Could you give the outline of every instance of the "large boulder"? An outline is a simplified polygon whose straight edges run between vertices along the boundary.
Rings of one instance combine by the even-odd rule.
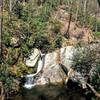
[[[37,64],[36,63],[38,60],[40,56],[40,51],[38,49],[34,49],[32,53],[29,57],[30,58],[26,58],[26,65],[29,67],[33,67]]]
[[[39,60],[37,60],[38,62],[37,72],[34,74],[33,75],[33,76],[38,75],[38,77],[35,82],[36,85],[53,84],[58,85],[56,84],[61,84],[65,83],[66,79],[68,76],[67,77],[67,72],[71,69],[73,62],[73,58],[74,54],[76,51],[75,47],[71,46],[67,46],[67,47],[62,48],[51,53],[45,54],[40,54],[40,56],[41,56]],[[84,85],[85,88],[84,82],[84,78],[81,75],[81,74],[77,72],[76,71],[74,75],[76,76],[74,76],[72,76],[72,80],[75,80],[76,79],[77,82],[77,79],[81,81],[80,82]],[[32,62],[31,65],[31,66],[33,65],[34,67],[34,60],[30,59],[29,58],[28,61],[30,60]],[[34,55],[36,54],[31,54]],[[74,77],[78,77],[76,78]]]

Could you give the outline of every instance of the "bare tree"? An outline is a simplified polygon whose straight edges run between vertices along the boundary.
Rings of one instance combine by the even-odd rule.
[[[87,17],[87,12],[88,0],[84,0],[84,6],[83,10],[84,16],[83,20],[84,24],[83,22],[83,27],[87,25],[86,24],[87,19],[86,21]]]
[[[12,11],[12,0],[9,0],[9,10],[11,14]]]
[[[98,30],[97,21],[99,9],[98,1],[96,4],[95,17],[95,32],[99,31]]]
[[[0,0],[0,57],[3,57],[2,56],[2,42],[1,44],[2,40],[1,42],[2,34],[3,22],[3,0]],[[0,59],[1,59],[2,58],[0,58]]]
[[[70,38],[69,29],[70,31],[70,26],[72,18],[72,13],[73,5],[73,1],[71,0],[72,1],[68,2],[70,7],[69,8],[69,19],[68,26],[66,34],[64,34],[65,37],[69,39]]]
[[[79,0],[76,0],[76,13],[75,17],[75,21],[76,23],[78,19],[79,9]]]

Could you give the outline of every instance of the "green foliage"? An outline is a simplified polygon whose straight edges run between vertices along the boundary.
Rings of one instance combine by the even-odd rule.
[[[95,87],[94,88],[98,91],[99,94],[100,92],[100,60],[99,58],[99,62],[95,69],[91,72],[93,72],[92,75],[91,79],[90,82],[91,80],[91,85]],[[92,100],[99,100],[99,98],[94,96],[93,98],[92,96]]]
[[[93,48],[94,47],[89,46],[91,47],[88,46],[88,47],[81,49],[79,48],[78,52],[74,55],[74,62],[75,62],[73,66],[75,66],[75,69],[80,72],[84,75],[85,75],[89,74],[90,70],[94,67],[98,67],[97,66],[99,62],[100,57],[98,53],[99,53],[99,49],[98,48],[97,50],[98,46]]]
[[[58,7],[59,4],[60,6],[61,0],[47,0],[43,5],[43,6],[40,10],[40,18],[44,21],[48,21],[49,18],[51,13]]]
[[[11,43],[11,34],[12,33],[8,32],[5,31],[3,35],[3,42],[5,45],[9,47]]]
[[[8,65],[12,65],[14,62],[15,58],[14,58],[17,54],[18,56],[18,54],[14,48],[9,48],[9,52],[7,60],[6,58],[5,60]]]
[[[52,20],[50,19],[51,15],[55,10],[56,12],[57,7],[62,4],[68,4],[68,2],[71,3],[71,0],[47,0],[40,6],[38,6],[34,0],[31,1],[24,4],[22,3],[24,2],[18,2],[12,1],[14,2],[13,6],[12,11],[13,12],[9,13],[9,1],[5,0],[4,1],[4,14],[3,19],[4,19],[3,23],[4,25],[3,29],[3,33],[2,37],[3,43],[9,51],[8,58],[2,60],[7,63],[3,63],[2,67],[0,67],[0,72],[1,70],[0,76],[0,80],[3,81],[6,90],[7,89],[8,90],[13,88],[12,86],[16,77],[19,77],[25,73],[33,72],[31,70],[26,67],[23,63],[18,61],[17,66],[17,73],[14,77],[10,72],[9,67],[12,66],[12,65],[14,61],[17,57],[18,53],[20,53],[22,57],[28,57],[28,56],[33,48],[37,48],[44,52],[48,52],[50,50],[54,50],[61,47],[62,45],[63,36],[62,35],[60,32],[62,25],[58,20]],[[86,50],[88,51],[82,51],[75,59],[76,63],[74,65],[78,71],[82,72],[83,74],[85,73],[87,74],[91,68],[92,68],[92,63],[94,64],[93,67],[94,66],[98,65],[93,63],[97,60],[95,52],[90,50],[91,51]],[[17,53],[16,51],[13,45],[15,44],[12,44],[11,46],[11,40],[13,36],[14,38],[13,34],[18,37],[20,44],[17,48],[19,48],[18,49]],[[95,20],[93,17],[87,16],[87,23],[92,27],[93,27]],[[79,15],[80,13],[78,20],[79,21],[83,23],[83,16],[82,9],[79,9]],[[94,78],[98,76],[94,74],[93,78],[91,79],[94,81],[93,85],[97,84],[98,86],[99,81]],[[50,23],[52,27],[51,29],[54,34],[52,34],[49,32],[48,31],[48,26]],[[76,8],[72,10],[74,14],[75,13],[76,13]],[[97,21],[97,25],[100,26],[100,21]],[[99,32],[95,34],[99,36]],[[46,35],[50,34],[50,37]],[[73,2],[76,0],[72,0]]]
[[[55,39],[55,48],[61,48],[62,44],[62,35],[58,33]]]
[[[88,77],[90,81],[89,81],[92,86],[94,86],[95,89],[99,92],[100,92],[100,86],[99,88],[100,82],[100,77],[99,79],[100,75],[100,52],[99,54],[100,50],[99,47],[100,45],[93,45],[95,46],[91,45],[93,46],[89,46],[82,49],[79,48],[79,51],[75,54],[73,59],[74,59],[73,67],[74,66],[73,68],[80,72],[83,76],[83,77],[88,76]],[[97,100],[99,99],[95,99],[93,100]]]
[[[100,37],[100,32],[95,32],[94,34],[95,36]]]
[[[42,9],[40,9],[40,16],[39,17],[44,21],[48,21],[49,17],[50,17],[50,13],[51,13],[53,9],[51,5],[47,3],[43,5]]]
[[[27,67],[24,63],[20,61],[17,65],[16,76],[16,77],[20,77],[33,72],[33,67],[32,69]]]
[[[46,51],[47,52],[49,48],[50,44],[47,38],[48,37],[42,36],[44,35],[37,34],[35,37],[34,47],[39,49],[42,50]],[[44,44],[45,44],[45,45],[44,46]]]
[[[92,100],[99,100],[99,98],[95,97],[93,97]]]
[[[91,82],[92,84],[99,93],[100,91],[100,62],[99,62],[97,67],[95,67],[97,68],[93,70],[93,75],[91,79]]]
[[[0,81],[3,82],[4,87],[5,91],[6,92],[7,92],[13,89],[15,87],[12,87],[12,82],[13,84],[16,77],[12,75],[11,74],[9,69],[9,65],[5,63],[4,64],[4,65],[0,67]]]
[[[19,3],[16,3],[13,10],[15,15],[20,19],[22,17],[23,11],[22,13],[23,9],[23,5],[22,4],[18,2]]]
[[[31,50],[28,45],[28,43],[26,44],[27,43],[23,43],[21,46],[21,52],[24,57],[28,57],[28,56],[31,52]]]
[[[20,18],[24,21],[28,21],[28,13],[29,13],[27,9],[26,8],[20,11],[22,11],[22,14],[20,15],[21,17]]]
[[[50,21],[52,28],[51,29],[53,33],[59,33],[61,28],[63,25],[61,24],[62,23],[57,20],[51,20],[51,23]]]
[[[89,22],[89,26],[94,29],[95,23],[95,18],[90,16],[88,18]]]
[[[100,19],[98,20],[97,21],[97,31],[100,32]]]
[[[33,31],[33,32],[38,33],[39,33],[39,32],[43,34],[44,32],[45,34],[47,23],[45,22],[43,22],[41,18],[37,17],[38,18],[31,19],[31,26],[30,26]]]

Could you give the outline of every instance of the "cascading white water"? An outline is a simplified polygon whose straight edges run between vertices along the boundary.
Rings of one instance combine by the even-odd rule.
[[[34,74],[30,74],[25,76],[26,80],[25,84],[24,85],[25,88],[30,89],[34,87],[36,85],[35,80],[36,74],[37,76],[42,69],[43,69],[45,60],[45,54],[42,54],[41,52],[40,57],[40,58],[38,62],[37,72]]]
[[[25,77],[26,79],[26,81],[24,85],[25,88],[30,89],[35,86],[34,81],[34,75],[32,74],[30,74]]]

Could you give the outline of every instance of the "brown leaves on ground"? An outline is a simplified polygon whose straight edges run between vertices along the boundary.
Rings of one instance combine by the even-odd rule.
[[[70,38],[72,41],[76,43],[76,41],[83,42],[87,44],[88,43],[89,43],[93,42],[94,38],[92,30],[90,28],[86,27],[85,28],[81,27],[81,24],[80,26],[79,22],[72,21],[75,19],[73,17],[71,22],[70,25],[69,33],[70,37]],[[57,11],[55,11],[52,15],[50,19],[51,20],[54,22],[58,22],[62,24],[61,25],[59,28],[61,29],[59,29],[59,33],[63,34],[61,35],[69,34],[67,33],[69,21],[69,15],[67,11],[66,10],[66,6],[60,6],[62,7],[58,7]],[[53,26],[54,27],[51,23],[51,26],[49,24],[49,32],[54,35],[55,34],[57,33],[53,33],[50,29],[51,28],[51,30]],[[55,27],[57,23],[52,23],[55,24]]]

